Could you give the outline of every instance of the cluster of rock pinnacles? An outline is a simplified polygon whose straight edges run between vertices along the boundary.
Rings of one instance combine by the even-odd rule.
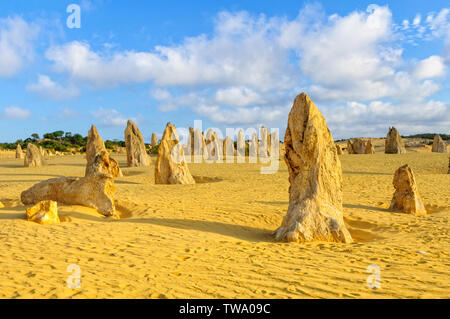
[[[338,155],[343,154],[341,146],[334,143],[332,135],[323,116],[309,97],[303,93],[296,97],[289,115],[285,136],[283,157],[288,168],[290,185],[288,210],[280,227],[272,233],[277,241],[298,242],[321,241],[351,243],[353,239],[344,222],[343,213],[343,188],[341,164]],[[22,204],[35,206],[26,210],[29,219],[39,223],[59,223],[56,202],[73,205],[82,205],[93,208],[103,215],[119,218],[115,207],[113,178],[123,176],[117,161],[111,158],[95,126],[89,130],[86,148],[86,168],[85,177],[81,178],[66,177],[44,181],[21,193]],[[190,129],[190,135],[186,149],[181,143],[175,127],[168,122],[159,145],[156,135],[152,134],[151,143],[152,148],[158,146],[158,154],[155,166],[155,184],[196,184],[185,160],[185,149],[189,156],[201,156],[201,152],[206,152],[205,161],[234,156],[234,142],[228,137],[221,142],[216,133],[210,129],[205,136],[198,130]],[[426,210],[418,192],[414,175],[409,165],[404,165],[395,172],[393,183],[395,189],[390,208],[418,215],[426,215]],[[128,167],[150,166],[151,159],[147,152],[141,132],[133,121],[128,121],[125,134]],[[270,156],[270,143],[279,139],[277,134],[272,140],[268,130],[261,127],[262,144],[258,146],[258,134],[253,134],[250,144],[249,158]],[[398,154],[405,153],[405,147],[397,130],[391,127],[386,140],[386,153]],[[375,154],[371,140],[353,139],[348,141],[347,148],[349,154]],[[28,144],[24,165],[31,167],[45,165],[43,153],[34,145]],[[245,158],[245,143],[242,131],[238,133],[236,156]],[[440,137],[435,137],[433,151],[442,153],[445,144]],[[15,155],[19,158],[24,157],[19,144]]]

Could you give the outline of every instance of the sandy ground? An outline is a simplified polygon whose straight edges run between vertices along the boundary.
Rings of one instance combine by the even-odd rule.
[[[0,200],[5,206],[0,212],[0,298],[450,298],[450,240],[449,236],[450,190],[450,177],[447,173],[448,155],[416,151],[401,155],[341,155],[344,180],[344,212],[345,220],[356,242],[352,244],[312,243],[300,244],[274,243],[269,233],[279,226],[288,206],[288,175],[286,167],[282,161],[278,174],[261,176],[258,164],[189,164],[191,171],[200,183],[193,185],[166,186],[154,184],[154,168],[123,168],[125,176],[116,181],[117,193],[122,220],[117,221],[104,218],[91,209],[75,206],[59,206],[60,216],[70,217],[70,221],[55,226],[43,226],[25,221],[25,208],[19,201],[20,193],[40,181],[61,176],[80,176],[84,175],[85,159],[81,156],[56,157],[50,160],[48,166],[41,168],[24,168],[22,160],[0,158]],[[425,218],[387,211],[393,191],[392,180],[394,171],[407,162],[416,174],[419,190],[431,214]],[[81,289],[71,289],[66,286],[69,264],[77,264],[81,270]],[[367,288],[367,266],[377,264],[381,271],[381,289]],[[114,155],[122,167],[126,166],[125,155]]]

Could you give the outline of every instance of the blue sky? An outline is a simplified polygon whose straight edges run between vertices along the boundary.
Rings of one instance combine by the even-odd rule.
[[[0,141],[11,142],[31,135],[60,130],[86,135],[91,123],[96,125],[104,139],[122,139],[127,119],[135,119],[148,142],[153,132],[161,133],[169,120],[179,128],[193,126],[193,120],[203,120],[203,128],[256,127],[263,125],[284,131],[289,110],[296,95],[304,91],[308,93],[325,116],[335,138],[385,136],[389,126],[395,125],[402,134],[425,132],[450,133],[450,84],[448,75],[450,60],[450,6],[445,1],[278,1],[132,1],[108,0],[58,1],[17,0],[0,2]],[[81,6],[81,29],[69,29],[66,24],[68,5],[73,3]]]

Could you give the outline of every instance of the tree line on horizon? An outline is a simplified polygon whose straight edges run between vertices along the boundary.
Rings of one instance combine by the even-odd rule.
[[[79,134],[73,134],[70,132],[56,131],[55,132],[43,134],[42,139],[37,133],[33,133],[30,137],[24,140],[20,139],[13,143],[0,143],[0,149],[13,150],[17,148],[17,145],[21,145],[22,149],[25,149],[29,143],[35,144],[51,151],[66,152],[74,151],[85,152],[86,148],[87,138]],[[115,141],[105,140],[105,147],[109,150],[113,150],[119,147],[125,147],[125,141]]]
[[[38,133],[34,133],[29,137],[24,140],[20,139],[13,143],[0,143],[0,149],[8,150],[12,150],[16,149],[19,143],[24,150],[29,143],[35,144],[51,151],[66,152],[74,151],[85,152],[86,148],[87,138],[79,134],[72,134],[71,132],[55,131],[56,132],[46,133],[41,138]],[[105,147],[109,150],[114,150],[119,147],[125,147],[125,142],[116,140],[105,140]],[[424,133],[418,134],[403,136],[401,138],[420,138],[433,140],[436,133]],[[450,140],[450,134],[439,134],[443,140],[447,141]],[[337,142],[344,141],[348,139],[342,139],[335,141]]]

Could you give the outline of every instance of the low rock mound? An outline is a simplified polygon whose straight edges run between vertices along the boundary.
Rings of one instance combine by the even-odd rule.
[[[57,202],[49,200],[39,202],[39,203],[34,206],[26,210],[27,220],[43,225],[60,224],[60,219],[58,215],[58,211]]]
[[[113,194],[115,190],[114,184],[112,176],[104,174],[96,174],[98,175],[81,178],[66,177],[44,181],[35,185],[29,189],[21,193],[21,200],[24,205],[34,205],[42,201],[49,200],[69,205],[80,205],[96,209],[101,215],[116,217]]]

